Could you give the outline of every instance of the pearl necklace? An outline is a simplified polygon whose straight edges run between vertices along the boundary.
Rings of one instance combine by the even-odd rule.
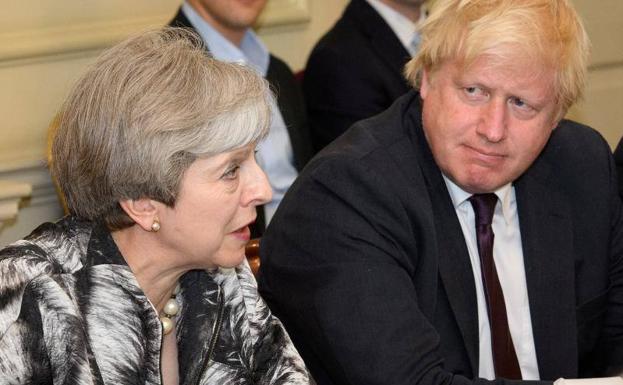
[[[180,305],[175,299],[180,290],[179,283],[178,283],[175,288],[173,293],[170,299],[168,300],[163,309],[163,314],[159,316],[163,329],[163,334],[166,335],[173,329],[174,324],[172,318],[176,316],[179,311]]]

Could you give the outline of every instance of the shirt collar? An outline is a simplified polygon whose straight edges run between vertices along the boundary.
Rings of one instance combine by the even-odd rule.
[[[512,220],[512,206],[515,201],[514,189],[511,183],[507,183],[493,192],[497,196],[501,203],[503,217],[504,216],[505,223],[510,224]],[[442,174],[455,209],[456,209],[465,204],[473,194],[467,192],[462,189],[447,177]]]
[[[420,14],[420,18],[417,23],[414,23],[408,18],[394,9],[378,0],[366,0],[370,6],[374,8],[385,21],[393,31],[406,49],[413,57],[420,41],[420,36],[417,30],[417,28],[425,18],[426,13],[424,7],[422,6]]]
[[[202,18],[190,4],[184,2],[182,6],[182,11],[199,34],[207,46],[214,58],[226,62],[234,62],[246,64],[252,67],[265,77],[267,73],[270,59],[268,50],[251,29],[247,29],[239,47],[233,44]]]

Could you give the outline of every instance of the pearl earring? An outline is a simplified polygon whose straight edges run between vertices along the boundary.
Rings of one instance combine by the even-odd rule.
[[[151,226],[151,230],[154,232],[158,232],[159,231],[161,227],[159,221],[156,219],[155,218]]]

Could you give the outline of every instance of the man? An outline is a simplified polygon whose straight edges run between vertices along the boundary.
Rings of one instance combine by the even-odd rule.
[[[303,87],[310,120],[310,128],[315,151],[317,152],[340,135],[356,121],[372,116],[386,109],[400,96],[406,93],[410,88],[403,75],[403,67],[415,53],[420,40],[415,25],[425,16],[422,7],[423,0],[352,0],[341,17],[329,32],[317,43],[308,60],[304,74]]]
[[[417,57],[408,64],[408,79],[421,88],[402,97],[382,114],[357,124],[312,160],[288,193],[261,244],[260,291],[284,323],[318,384],[464,384],[511,379],[551,381],[560,378],[588,377],[619,373],[623,366],[623,216],[610,147],[594,129],[561,118],[580,95],[586,76],[588,38],[568,0],[439,0],[422,28],[422,43]]]
[[[251,29],[268,0],[188,0],[183,4],[169,25],[194,29],[202,38],[208,49],[215,58],[223,61],[244,63],[253,67],[267,79],[276,94],[278,106],[274,106],[270,134],[258,147],[257,160],[267,174],[273,191],[273,197],[271,201],[258,210],[258,218],[252,230],[252,236],[256,237],[262,234],[266,225],[272,217],[284,194],[312,154],[304,104],[301,92],[292,72],[286,63],[271,54]]]
[[[623,197],[623,138],[622,138],[617,147],[614,153],[615,163],[616,161],[618,171],[619,183],[619,188],[621,197]]]

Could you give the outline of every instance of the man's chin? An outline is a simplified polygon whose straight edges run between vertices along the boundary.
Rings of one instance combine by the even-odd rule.
[[[501,187],[510,182],[503,178],[498,178],[482,177],[480,178],[472,178],[466,179],[461,183],[456,183],[460,188],[469,193],[474,194],[489,193],[493,192],[497,190]]]

